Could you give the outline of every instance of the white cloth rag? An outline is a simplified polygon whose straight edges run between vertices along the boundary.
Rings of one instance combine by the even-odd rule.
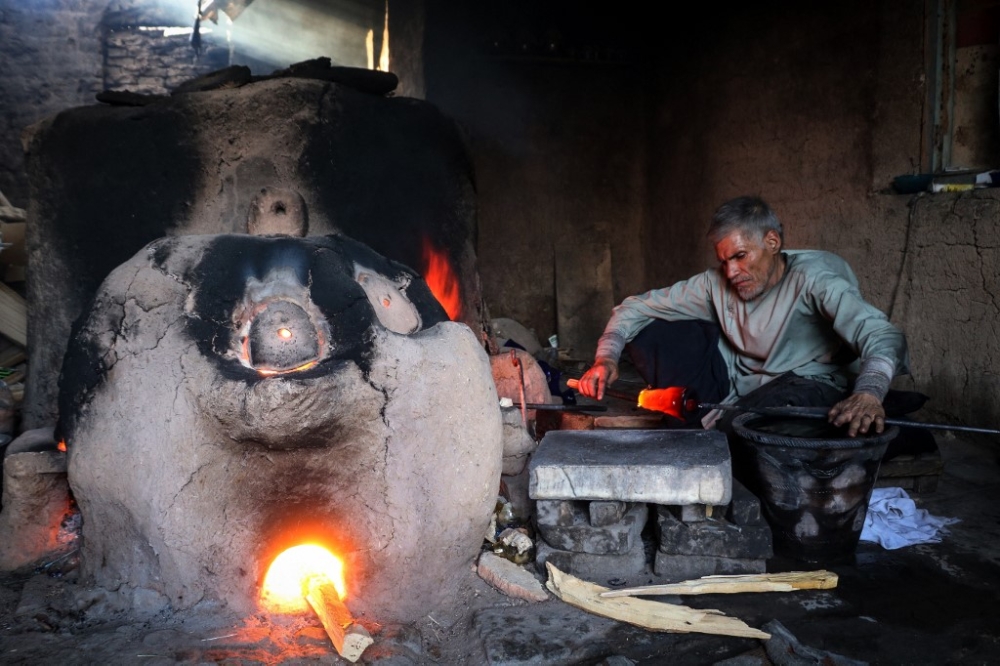
[[[860,540],[879,543],[884,549],[892,550],[915,544],[941,542],[941,533],[946,533],[948,525],[959,522],[959,519],[933,516],[928,511],[916,508],[916,504],[901,487],[875,488],[872,493]]]

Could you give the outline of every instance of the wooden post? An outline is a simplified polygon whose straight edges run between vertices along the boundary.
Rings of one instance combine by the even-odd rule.
[[[319,618],[340,656],[353,663],[357,661],[365,650],[373,641],[367,630],[360,625],[354,623],[349,611],[340,599],[336,589],[331,581],[326,576],[314,576],[309,581],[306,599]]]

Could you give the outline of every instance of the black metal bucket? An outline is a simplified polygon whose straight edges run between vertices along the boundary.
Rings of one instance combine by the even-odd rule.
[[[801,419],[783,419],[747,413],[738,416],[732,421],[733,431],[740,441],[734,444],[734,463],[739,465],[746,478],[741,479],[760,499],[763,511],[773,532],[775,554],[807,562],[825,564],[849,560],[855,552],[866,517],[868,504],[883,456],[890,441],[898,435],[898,428],[890,425],[883,433],[850,438],[824,421]]]

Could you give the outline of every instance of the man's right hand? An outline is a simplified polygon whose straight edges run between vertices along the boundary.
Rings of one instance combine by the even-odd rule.
[[[618,378],[619,372],[617,363],[609,359],[597,359],[592,367],[580,377],[578,389],[584,396],[599,400],[603,399],[606,388]]]

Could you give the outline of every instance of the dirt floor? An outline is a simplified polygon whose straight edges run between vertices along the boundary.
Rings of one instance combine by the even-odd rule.
[[[586,613],[555,599],[533,604],[502,595],[479,579],[445,612],[434,612],[415,626],[369,626],[376,641],[361,658],[362,663],[397,664],[615,664],[715,664],[732,658],[738,664],[849,664],[858,661],[876,664],[1000,664],[1000,505],[1000,440],[985,436],[957,437],[947,433],[937,437],[945,465],[937,490],[916,497],[920,506],[939,516],[960,518],[942,542],[887,551],[874,544],[861,543],[853,563],[829,567],[841,577],[836,590],[653,598],[660,601],[719,609],[756,627],[784,627],[799,645],[780,641],[777,634],[769,641],[676,633],[656,633]],[[41,572],[0,578],[0,664],[267,664],[340,663],[318,621],[311,618],[232,617],[219,608],[203,607],[184,615],[145,611],[143,598],[119,599],[115,593],[91,589],[77,580],[70,559]],[[776,559],[768,563],[773,571],[808,568]]]

